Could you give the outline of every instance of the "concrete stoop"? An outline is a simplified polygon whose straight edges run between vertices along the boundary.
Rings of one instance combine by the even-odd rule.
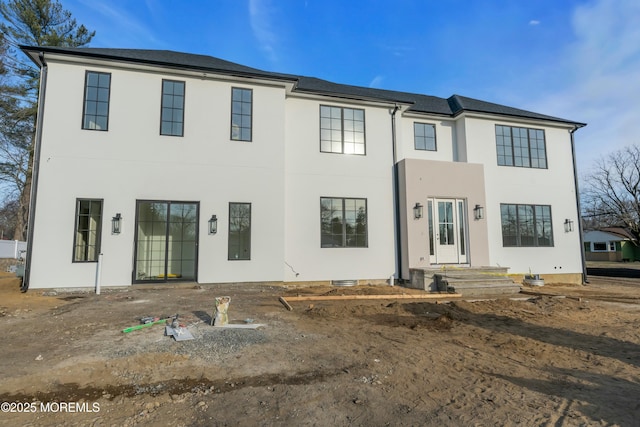
[[[436,268],[410,269],[411,281],[405,286],[430,291],[446,291],[460,293],[463,297],[472,296],[484,296],[514,294],[520,293],[521,285],[515,282],[507,274],[509,268],[503,267],[441,267]]]

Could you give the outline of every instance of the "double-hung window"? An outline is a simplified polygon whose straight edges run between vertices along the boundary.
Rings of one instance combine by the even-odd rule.
[[[250,260],[251,252],[251,203],[229,203],[229,224],[228,247],[228,260]]]
[[[509,166],[547,169],[547,164],[545,138],[544,130],[496,125],[496,137],[497,159],[498,165],[503,166]]]
[[[536,247],[540,246],[549,247],[553,246],[553,235],[552,228],[551,207],[547,205],[509,204],[500,204],[501,214],[503,245],[505,247]]]
[[[362,198],[346,198],[322,197],[320,201],[321,225],[321,247],[325,248],[348,247],[367,247],[367,200]]]
[[[320,152],[365,155],[365,118],[363,109],[346,108],[320,105]]]
[[[162,85],[161,127],[160,135],[177,136],[183,136],[184,130],[184,113],[185,91],[185,82],[181,81],[163,80]]]
[[[231,130],[231,139],[241,141],[252,141],[252,89],[236,88],[232,88]]]
[[[83,118],[82,129],[93,130],[100,130],[104,131],[108,130],[110,87],[111,74],[101,72],[87,71],[85,78],[85,85],[83,111]]]
[[[76,212],[74,242],[73,262],[94,262],[98,260],[98,256],[100,252],[102,221],[102,213],[103,201],[99,199],[77,199],[76,204]]]
[[[436,151],[436,142],[435,125],[422,123],[414,122],[414,149],[419,150]]]

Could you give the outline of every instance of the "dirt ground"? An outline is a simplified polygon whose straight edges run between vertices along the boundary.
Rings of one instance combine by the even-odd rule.
[[[207,426],[347,426],[540,426],[640,426],[640,279],[593,278],[588,286],[551,285],[527,289],[532,293],[497,299],[449,300],[390,299],[291,302],[294,311],[287,311],[277,298],[284,295],[360,295],[421,293],[400,287],[378,286],[296,288],[266,285],[199,285],[103,290],[101,295],[78,292],[48,295],[39,289],[20,294],[17,279],[7,274],[0,277],[0,320],[3,332],[0,350],[0,425],[58,426],[63,425],[122,426],[145,425]],[[164,335],[163,324],[123,334],[122,329],[138,324],[141,317],[176,315],[196,339],[179,342]],[[229,316],[231,324],[265,325],[255,329],[220,328],[209,325],[216,296],[230,296]]]

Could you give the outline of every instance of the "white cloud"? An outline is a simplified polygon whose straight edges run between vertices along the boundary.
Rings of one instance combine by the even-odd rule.
[[[99,2],[92,0],[79,0],[83,7],[94,11],[86,16],[94,20],[91,23],[83,21],[89,28],[96,29],[100,36],[101,41],[109,47],[130,47],[131,40],[135,40],[137,45],[142,44],[146,47],[153,46],[162,46],[167,45],[156,37],[154,29],[149,27],[134,15],[121,9],[114,7],[114,3],[109,4],[104,2]],[[105,30],[100,30],[101,26]]]
[[[535,26],[540,24],[540,21],[538,20],[530,20],[528,25]]]
[[[391,54],[397,57],[403,57],[411,54],[415,49],[413,46],[409,45],[398,44],[394,45],[383,44],[379,47],[386,51],[391,52]]]
[[[381,85],[384,79],[384,76],[378,75],[374,77],[369,84],[369,87],[372,88],[380,88]]]
[[[599,0],[576,8],[573,13],[572,24],[575,38],[566,51],[564,62],[560,68],[566,80],[565,90],[544,96],[537,102],[534,110],[586,123],[589,125],[576,133],[576,145],[580,172],[585,172],[600,157],[627,145],[640,144],[640,103],[640,80],[637,75],[640,68],[640,21],[640,3],[636,0]]]
[[[277,62],[277,56],[276,51],[279,40],[278,33],[274,30],[272,20],[272,12],[275,6],[268,0],[249,0],[249,12],[251,28],[255,37],[258,41],[262,49],[266,54],[269,60],[273,62]]]

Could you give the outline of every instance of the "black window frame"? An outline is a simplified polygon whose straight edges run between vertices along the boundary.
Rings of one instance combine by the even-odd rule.
[[[320,198],[320,244],[321,248],[368,248],[368,198],[324,196]],[[344,221],[347,216],[346,203],[348,201],[356,202],[355,219],[355,227],[356,233],[347,233],[348,221]],[[341,207],[340,216],[341,222],[337,224],[332,224],[334,216],[331,211],[327,215],[324,201],[340,201]],[[364,224],[358,224],[358,213],[357,202],[364,202]],[[364,233],[357,233],[357,226],[364,226]],[[338,225],[340,229],[340,234],[333,231],[338,228],[333,225]],[[337,244],[335,236],[340,236],[340,242]],[[326,215],[329,221],[324,220]],[[349,240],[350,238],[355,240]]]
[[[231,118],[230,139],[234,141],[252,142],[253,132],[253,89],[249,88],[235,87],[231,87]],[[234,137],[234,126],[236,126],[235,119],[239,119],[241,123],[237,128],[239,129],[237,137]],[[238,91],[242,94],[239,100],[235,100],[234,97],[236,91]],[[243,130],[248,129],[249,135],[248,139],[243,137]],[[249,104],[249,110],[248,114],[244,111],[244,104]],[[244,94],[249,92],[249,100],[248,102],[244,100]],[[249,126],[244,126],[244,121],[248,116]],[[240,111],[235,110],[238,107]]]
[[[251,260],[251,243],[252,209],[252,204],[247,202],[229,202],[228,231],[228,261],[247,261]],[[248,206],[248,212],[247,216],[248,220],[248,227],[246,227],[237,231],[232,229],[232,219],[241,217],[234,217],[233,212],[232,205]],[[246,253],[246,257],[234,256],[232,258],[232,241],[235,240],[238,246],[240,252],[244,250]],[[248,247],[244,249],[241,233],[244,231],[248,233]],[[231,233],[238,233],[237,236]]]
[[[414,122],[414,149],[422,151],[437,151],[437,143],[436,128],[435,124],[431,123],[418,122]],[[420,138],[424,140],[424,148],[418,148],[418,140],[419,136],[417,131],[419,126],[424,128],[429,127],[433,129],[433,137],[431,138],[426,135],[421,135]],[[432,139],[433,141],[433,148],[428,148],[427,142]]]
[[[184,137],[185,113],[186,85],[185,81],[166,79],[162,79],[161,96],[160,128],[160,135],[166,136]],[[180,84],[182,85],[182,94],[181,96],[182,100],[180,108],[173,105],[175,102],[175,97],[180,96],[173,91],[170,93],[165,93],[165,83]],[[171,132],[165,133],[163,129],[165,123],[171,123]],[[178,110],[181,111],[180,121],[173,120],[174,118],[174,112]],[[171,97],[171,106],[165,106],[165,95]],[[171,111],[171,120],[165,120],[165,111]],[[176,132],[174,128],[176,124],[180,124],[180,133]]]
[[[76,198],[76,204],[74,226],[74,233],[72,257],[72,263],[84,263],[97,262],[101,251],[104,205],[104,199],[82,198]],[[81,244],[78,241],[78,234],[81,232],[92,232],[90,228],[80,230],[81,216],[91,217],[93,203],[99,203],[100,209],[96,223],[97,225],[95,232],[96,233],[95,242],[93,245],[87,243]],[[89,202],[89,209],[87,214],[82,214],[81,205],[84,202]],[[89,257],[91,247],[95,248],[94,251],[93,257]],[[79,248],[82,248],[80,257],[77,256]]]
[[[366,118],[365,109],[321,104],[319,110],[320,152],[325,153],[337,154],[358,155],[366,156],[367,152],[366,145]],[[323,150],[323,142],[327,140],[329,144],[333,145],[334,140],[323,138],[323,131],[327,131],[331,134],[338,130],[331,127],[323,127],[324,118],[332,124],[332,115],[326,116],[323,115],[323,109],[336,109],[340,110],[340,151],[328,150]],[[361,120],[345,118],[345,111],[351,111],[354,116],[356,111],[362,112],[362,132],[355,130],[355,123]],[[353,132],[354,142],[345,142],[345,132]],[[345,144],[354,144],[354,152],[345,152]],[[350,121],[353,122],[352,126],[354,130],[345,130],[345,123]],[[362,143],[355,141],[355,133],[362,134]],[[357,153],[355,149],[357,145],[362,145],[363,149],[363,153]]]
[[[503,247],[554,247],[552,211],[551,205],[518,204],[508,203],[501,203],[500,205],[502,240],[503,238]],[[513,222],[510,222],[513,215],[515,215]],[[548,213],[540,212],[548,209]],[[548,229],[548,235],[543,233]],[[542,223],[542,230],[538,229]],[[506,229],[511,232],[505,234]],[[544,227],[546,223],[549,227]],[[545,238],[548,243],[544,242]]]
[[[611,252],[609,242],[593,242],[592,244],[593,250],[591,251],[596,252]],[[604,248],[599,248],[595,246],[600,245],[604,246]]]
[[[496,124],[495,127],[496,149],[497,162],[498,166],[517,167],[540,169],[548,169],[548,163],[546,147],[546,134],[544,129],[511,126]]]
[[[109,118],[110,98],[111,80],[112,74],[107,72],[102,72],[91,70],[85,70],[85,78],[83,100],[83,108],[81,128],[85,130],[104,131],[108,131],[109,127]],[[108,76],[107,97],[106,101],[100,99],[101,89],[106,89],[101,84],[101,76]],[[105,117],[105,124],[104,128],[97,128],[97,117]],[[96,86],[90,85],[90,75],[96,75],[98,78],[98,85]],[[106,104],[106,114],[98,114],[98,104]],[[97,92],[95,101],[89,97],[90,88],[95,88]],[[95,103],[95,114],[91,114],[87,112],[93,108],[88,108],[88,103]],[[94,118],[94,127],[87,124],[92,122],[88,118]]]

